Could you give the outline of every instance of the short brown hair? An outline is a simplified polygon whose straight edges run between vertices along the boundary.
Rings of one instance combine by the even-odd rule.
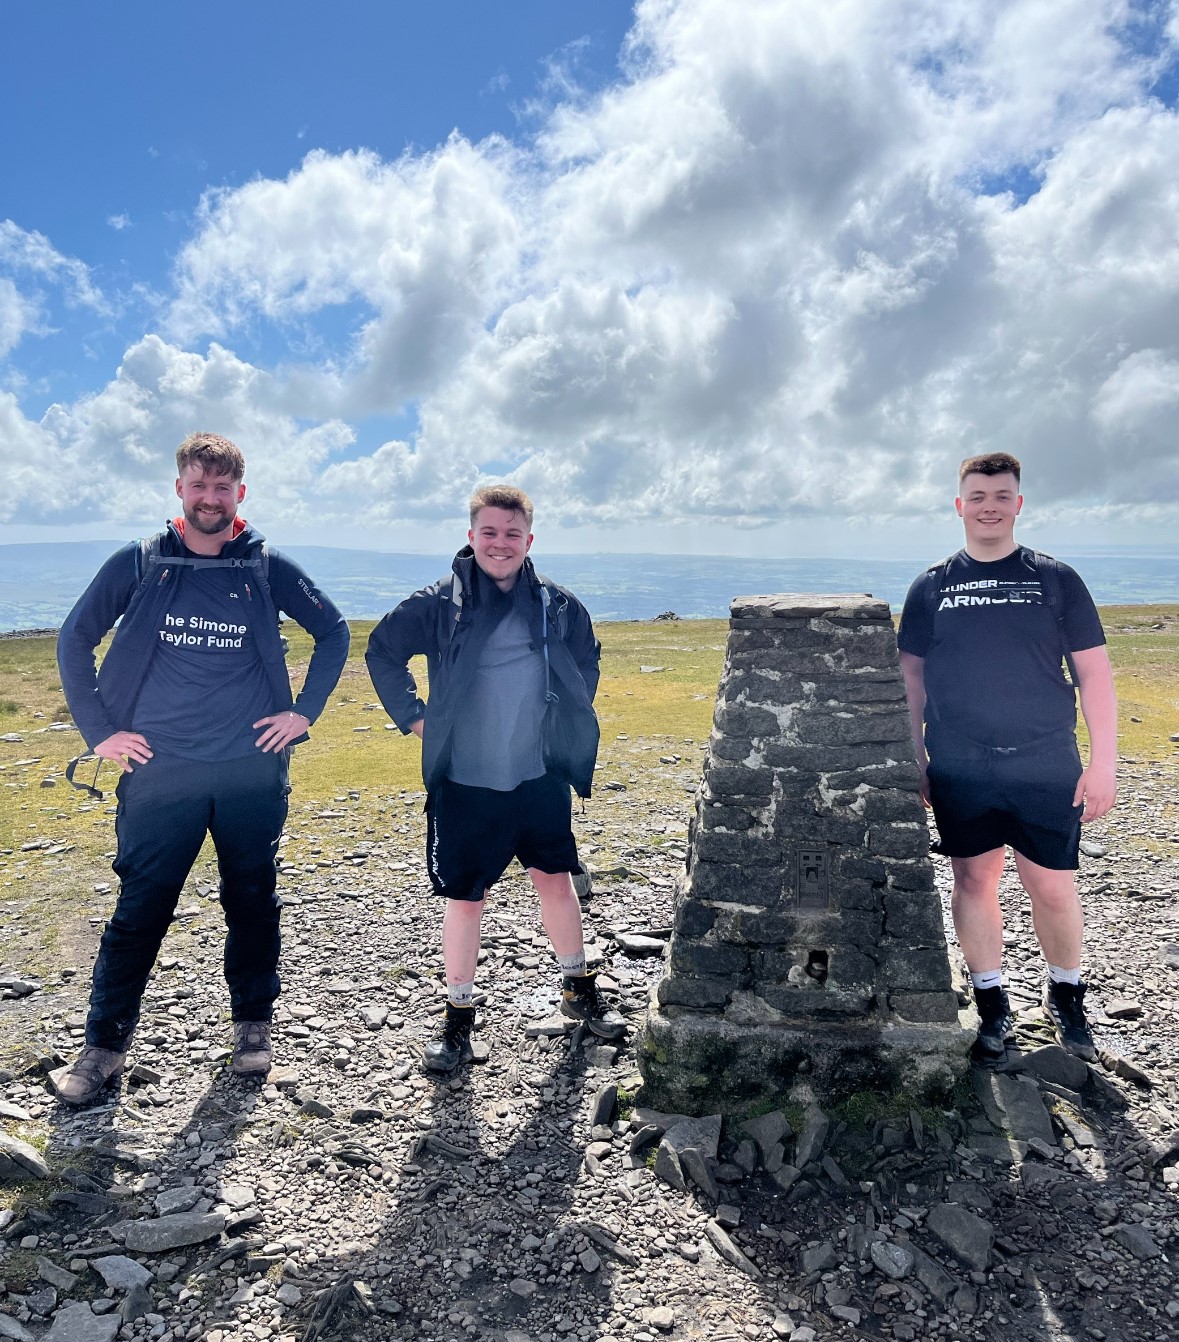
[[[187,466],[197,465],[207,474],[227,476],[239,483],[244,476],[245,462],[243,454],[233,442],[222,436],[209,432],[191,433],[181,444],[176,453],[177,472],[181,475]]]
[[[968,474],[976,473],[991,476],[1007,473],[1013,474],[1018,484],[1020,482],[1021,470],[1020,461],[1008,453],[996,452],[967,458],[961,462],[958,475],[959,485]]]
[[[492,507],[512,512],[520,512],[525,516],[527,527],[531,530],[533,515],[533,503],[525,492],[517,487],[503,484],[492,484],[477,488],[470,498],[469,505],[470,525],[474,527],[477,515],[483,508]]]

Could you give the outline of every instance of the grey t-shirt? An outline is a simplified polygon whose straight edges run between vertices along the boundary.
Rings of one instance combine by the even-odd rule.
[[[542,725],[545,712],[543,655],[531,645],[527,615],[527,589],[518,582],[512,600],[481,649],[469,697],[459,708],[452,736],[449,778],[459,784],[509,792],[525,781],[543,776]]]

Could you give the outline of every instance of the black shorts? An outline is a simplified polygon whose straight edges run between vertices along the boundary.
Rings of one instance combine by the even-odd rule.
[[[1082,767],[1075,739],[1071,735],[1042,744],[1033,743],[1007,755],[973,743],[958,741],[931,744],[929,774],[930,798],[940,838],[938,850],[948,856],[967,859],[1006,845],[1038,865],[1053,870],[1077,870],[1083,806],[1072,805]]]
[[[476,902],[502,876],[514,857],[525,867],[548,873],[581,873],[571,822],[571,796],[568,784],[547,774],[507,792],[457,784],[447,778],[434,790],[427,803],[427,867],[434,892],[449,898]]]

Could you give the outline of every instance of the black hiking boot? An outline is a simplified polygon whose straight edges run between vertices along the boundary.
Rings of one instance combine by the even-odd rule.
[[[429,1070],[450,1073],[465,1063],[471,1062],[474,1056],[470,1040],[470,1035],[475,1019],[475,1006],[459,1007],[447,1002],[440,1036],[426,1044],[423,1055],[424,1066]]]
[[[1086,1061],[1094,1061],[1097,1056],[1097,1049],[1084,1013],[1083,1000],[1087,987],[1084,983],[1074,984],[1048,982],[1045,987],[1043,1005],[1056,1029],[1060,1042],[1066,1051]]]
[[[1003,1059],[1006,1054],[1006,1040],[1013,1033],[1014,1023],[1007,994],[1001,986],[982,989],[974,988],[974,998],[980,1021],[975,1049],[978,1056],[989,1059]]]
[[[624,1018],[603,1000],[597,988],[595,972],[589,972],[584,975],[568,976],[563,977],[560,1011],[567,1017],[583,1022],[594,1035],[607,1040],[620,1040],[626,1035],[627,1027]]]

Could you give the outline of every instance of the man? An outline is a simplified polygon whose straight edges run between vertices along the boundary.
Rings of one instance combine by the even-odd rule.
[[[345,663],[350,635],[343,617],[294,562],[266,548],[263,538],[237,514],[245,495],[244,458],[233,442],[212,433],[196,433],[182,442],[176,456],[181,514],[158,536],[125,546],[104,564],[63,625],[57,647],[62,686],[75,721],[92,753],[119,765],[116,872],[122,881],[116,908],[104,931],[94,970],[85,1048],[75,1064],[54,1074],[55,1090],[69,1104],[86,1104],[122,1069],[150,971],[205,833],[212,835],[220,871],[220,896],[227,927],[224,964],[234,1023],[233,1071],[241,1076],[267,1072],[271,1062],[271,1009],[280,989],[277,969],[280,943],[275,857],[287,810],[289,752],[321,713]],[[276,612],[281,607],[316,640],[303,690],[293,702]],[[96,675],[94,649],[122,616],[110,648]]]
[[[537,574],[529,558],[533,505],[516,487],[496,485],[478,489],[470,501],[469,544],[454,558],[451,575],[409,597],[380,621],[369,640],[366,659],[379,698],[397,727],[422,739],[422,771],[427,792],[427,863],[432,889],[446,900],[441,937],[448,998],[440,1036],[425,1047],[425,1067],[447,1074],[473,1058],[470,1036],[475,1016],[473,996],[485,895],[516,857],[526,869],[539,897],[541,917],[563,975],[561,1010],[601,1037],[615,1039],[625,1034],[625,1021],[600,999],[594,975],[587,971],[581,915],[571,876],[582,874],[572,833],[570,788],[589,796],[600,733],[592,704],[598,681],[600,649],[587,612],[572,594]],[[427,656],[430,700],[423,704],[407,664],[415,653]]]
[[[1020,879],[1031,900],[1033,923],[1048,969],[1043,1003],[1065,1048],[1086,1060],[1097,1056],[1082,1004],[1087,986],[1080,980],[1083,916],[1075,885],[1081,823],[1106,814],[1116,800],[1116,701],[1104,634],[1090,594],[1072,568],[1018,545],[1012,532],[1022,505],[1019,461],[1004,452],[962,461],[956,507],[964,525],[966,547],[916,579],[906,598],[898,638],[924,800],[934,811],[942,852],[950,857],[953,871],[952,913],[958,940],[970,971],[980,1022],[977,1050],[985,1057],[1002,1058],[1013,1022],[1002,978],[1003,919],[997,893],[1007,845],[1012,847]],[[1074,689],[1062,671],[1062,658],[1070,663],[1090,739],[1089,764],[1083,769],[1076,744]]]

